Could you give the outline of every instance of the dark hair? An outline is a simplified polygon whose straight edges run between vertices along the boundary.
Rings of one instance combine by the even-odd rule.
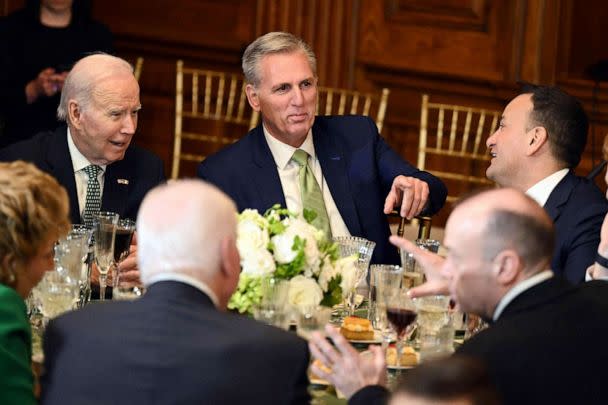
[[[71,25],[81,25],[88,24],[91,19],[91,4],[90,0],[73,0],[72,9],[72,16]],[[39,22],[40,16],[40,0],[27,0],[24,8],[31,18]]]
[[[551,221],[543,221],[535,216],[507,210],[496,210],[490,214],[485,226],[483,248],[484,254],[488,260],[493,259],[499,252],[510,248],[515,250],[524,262],[527,269],[543,261],[549,260],[552,256],[554,247],[554,230]]]
[[[460,355],[456,355],[451,357],[425,362],[419,366],[407,372],[399,382],[394,394],[405,393],[436,401],[464,398],[468,399],[472,405],[496,405],[500,403],[495,386],[491,380],[486,367],[478,360]]]
[[[579,163],[587,142],[588,118],[580,102],[574,97],[555,86],[544,86],[522,83],[521,94],[532,94],[533,109],[529,121],[529,129],[533,126],[541,126],[546,129],[551,149],[555,158],[570,168],[576,167]]]

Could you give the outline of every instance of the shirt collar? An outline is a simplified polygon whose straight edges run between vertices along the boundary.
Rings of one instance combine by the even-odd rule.
[[[554,276],[552,270],[545,270],[529,278],[522,281],[516,285],[511,289],[502,297],[497,306],[494,312],[492,320],[496,321],[498,319],[506,307],[519,295],[525,291],[546,280]]]
[[[82,170],[86,167],[92,164],[78,149],[73,141],[71,133],[69,126],[68,125],[67,132],[67,137],[68,147],[70,154],[74,171],[74,173],[78,172]],[[102,170],[102,172],[105,172],[107,165],[98,165]]]
[[[314,159],[315,157],[315,151],[312,136],[312,129],[310,129],[302,145],[298,148],[294,148],[293,146],[283,143],[271,135],[264,125],[263,127],[264,136],[272,154],[276,164],[279,169],[285,169],[292,157],[296,149],[301,149],[305,151]]]
[[[568,168],[564,168],[546,177],[531,187],[526,191],[526,194],[535,200],[539,205],[544,206],[550,195],[553,190],[562,179],[568,174],[569,170]]]
[[[150,277],[146,280],[146,286],[149,286],[155,283],[163,281],[174,281],[183,283],[191,286],[197,289],[209,297],[213,303],[216,308],[218,308],[219,302],[217,296],[209,286],[201,281],[190,276],[184,274],[174,273],[170,273],[159,273],[154,275]]]

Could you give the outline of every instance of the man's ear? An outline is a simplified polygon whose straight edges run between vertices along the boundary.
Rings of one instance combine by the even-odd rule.
[[[248,101],[253,110],[257,112],[260,112],[260,106],[259,97],[257,91],[253,85],[251,84],[247,84],[245,89]]]
[[[512,285],[516,282],[523,269],[523,264],[521,259],[515,250],[508,249],[501,252],[494,258],[492,270],[494,273],[495,278],[499,284],[507,286]]]
[[[221,265],[221,270],[223,278],[229,279],[236,278],[237,282],[240,274],[240,259],[237,247],[234,238],[227,237],[222,240],[220,245]]]
[[[81,108],[75,100],[68,100],[68,122],[72,124],[75,128],[80,130],[82,127],[82,119],[83,113]]]
[[[529,156],[536,154],[540,149],[544,147],[548,140],[547,132],[545,128],[540,126],[536,126],[527,133],[527,139],[528,143],[527,154]]]

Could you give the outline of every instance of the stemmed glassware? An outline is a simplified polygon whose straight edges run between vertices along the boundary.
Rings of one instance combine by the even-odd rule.
[[[404,343],[406,339],[413,330],[413,326],[417,316],[417,311],[416,306],[412,300],[407,294],[409,289],[402,284],[402,276],[393,284],[388,285],[385,291],[386,297],[386,312],[388,320],[395,330],[397,335],[396,343],[397,355],[397,359],[396,363],[397,369],[400,369]]]
[[[99,279],[100,285],[100,300],[105,300],[105,294],[107,282],[107,275],[114,262],[114,247],[116,231],[116,226],[119,218],[118,214],[111,212],[100,212],[96,217],[94,221],[94,241],[95,261],[100,275]]]
[[[356,305],[356,286],[366,278],[372,256],[376,243],[360,237],[346,236],[341,236],[339,237],[334,237],[333,240],[338,245],[341,257],[347,257],[353,255],[357,255],[356,270],[356,275],[351,290],[346,293],[345,305],[347,315],[353,316]]]
[[[124,260],[129,255],[131,243],[136,226],[135,221],[125,218],[117,220],[116,233],[114,247],[114,251],[115,271],[113,281],[114,281],[113,290],[113,299],[135,299],[139,297],[143,294],[143,287],[138,282],[131,280],[126,280],[122,274],[118,270],[118,264]]]

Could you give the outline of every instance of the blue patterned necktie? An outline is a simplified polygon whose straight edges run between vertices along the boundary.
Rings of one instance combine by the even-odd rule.
[[[324,202],[322,193],[318,183],[314,176],[311,168],[308,163],[308,153],[301,149],[297,149],[292,156],[292,160],[300,166],[299,173],[299,181],[303,208],[314,211],[317,215],[312,224],[325,232],[327,238],[331,238],[331,230],[328,216]]]
[[[101,191],[98,179],[98,174],[101,169],[98,165],[89,165],[83,169],[88,177],[85,207],[83,214],[83,220],[86,226],[91,227],[93,226],[93,220],[100,211],[101,207]]]

